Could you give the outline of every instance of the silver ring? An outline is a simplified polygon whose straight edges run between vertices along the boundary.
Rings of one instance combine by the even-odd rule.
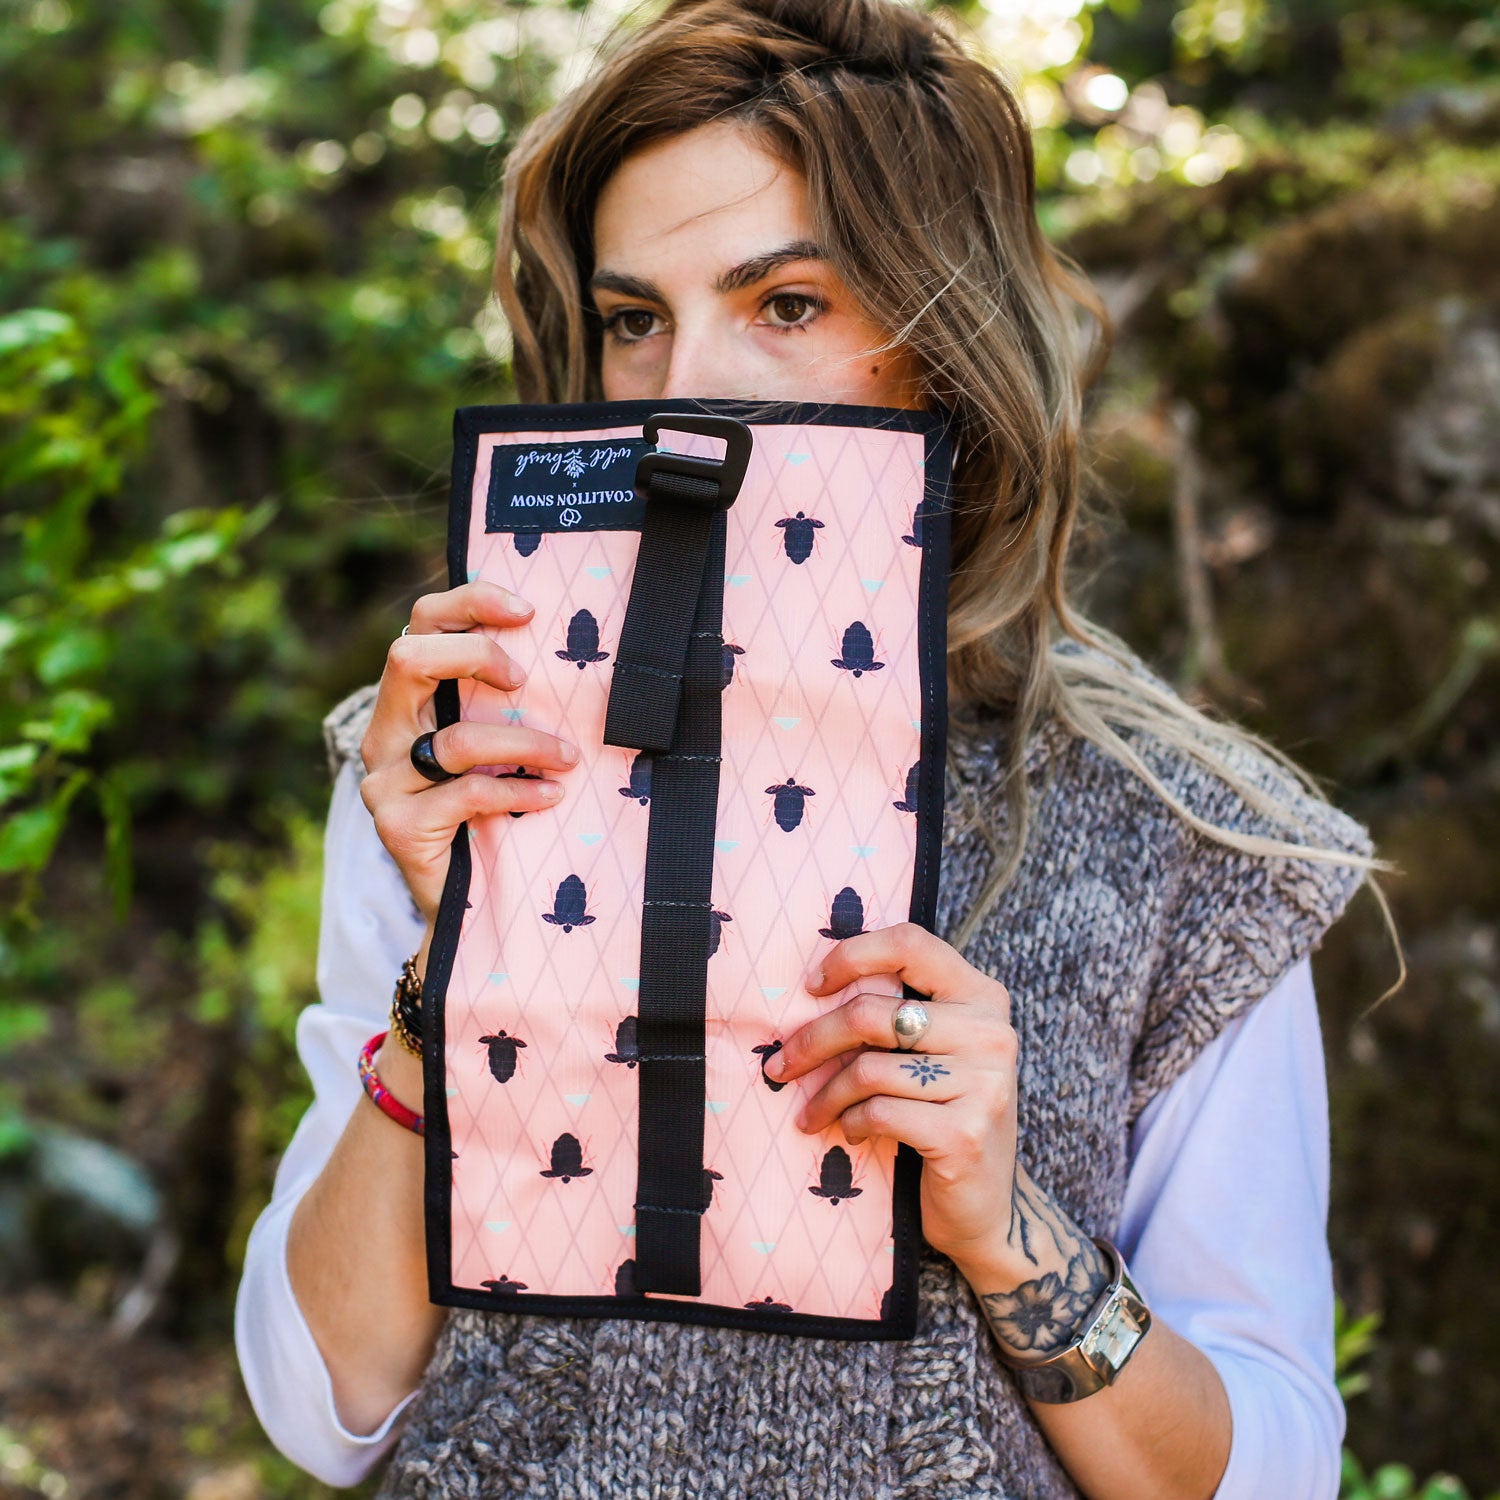
[[[404,626],[401,632],[402,637],[408,634],[410,627],[409,622],[408,625]]]
[[[907,999],[897,1006],[893,1013],[892,1024],[898,1050],[912,1050],[930,1027],[930,1015],[920,1001]]]

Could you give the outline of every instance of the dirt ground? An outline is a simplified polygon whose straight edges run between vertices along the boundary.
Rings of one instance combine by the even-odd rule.
[[[368,1494],[374,1485],[336,1491],[316,1482],[270,1447],[256,1420],[241,1382],[233,1348],[193,1349],[148,1331],[122,1342],[110,1340],[107,1320],[56,1291],[34,1286],[18,1293],[0,1292],[0,1500],[263,1500],[307,1500]]]

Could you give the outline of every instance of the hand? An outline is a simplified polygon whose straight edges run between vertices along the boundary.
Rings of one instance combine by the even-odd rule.
[[[765,1070],[779,1081],[798,1077],[837,1057],[844,1063],[805,1104],[798,1123],[811,1134],[839,1124],[851,1145],[877,1135],[905,1141],[922,1155],[921,1210],[923,1235],[934,1248],[959,1262],[1006,1240],[1011,1214],[1017,1145],[1017,1037],[1010,1023],[1010,997],[1005,987],[967,962],[951,945],[910,921],[842,939],[822,958],[823,980],[805,985],[810,995],[837,991],[865,975],[894,976],[922,993],[931,1027],[912,1051],[896,1051],[891,1019],[901,995],[861,990],[788,1036]]]
[[[445,783],[430,783],[410,762],[411,743],[423,730],[437,727],[433,696],[440,680],[469,677],[506,692],[520,687],[527,673],[481,626],[516,627],[530,616],[532,607],[491,582],[477,581],[419,598],[413,607],[409,632],[391,642],[372,716],[360,748],[367,774],[361,784],[361,796],[431,931],[445,885],[454,832],[470,817],[509,811],[530,811],[557,804],[564,792],[561,783],[550,779],[498,775],[475,767],[567,768],[578,763],[578,750],[556,735],[518,725],[465,720],[438,729],[431,746],[441,766],[462,774]]]

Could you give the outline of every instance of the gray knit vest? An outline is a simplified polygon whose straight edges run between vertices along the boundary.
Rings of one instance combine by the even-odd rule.
[[[829,1497],[834,1500],[894,1500],[915,1497],[1072,1500],[1080,1496],[1000,1361],[976,1297],[951,1260],[922,1244],[918,1333],[912,1341],[845,1341],[685,1324],[452,1309],[386,1469],[376,1500],[524,1496],[593,1500],[697,1500],[702,1497]],[[1364,878],[1350,866],[1246,855],[1195,833],[1133,773],[1092,745],[1046,723],[1027,748],[1034,818],[1022,864],[963,955],[1007,987],[1020,1040],[1019,1157],[1087,1232],[1115,1236],[1126,1182],[1128,1129],[1145,1104],[1178,1076],[1225,1024],[1265,994],[1295,961],[1317,948]],[[971,802],[997,842],[1004,838],[1006,716],[984,713],[978,731],[951,724],[937,932],[946,939],[961,925],[994,860],[993,846],[967,812]],[[1146,735],[1125,736],[1169,788],[1200,816],[1220,825],[1303,843],[1188,756]],[[1328,801],[1310,795],[1267,756],[1245,752],[1235,762],[1252,780],[1309,817],[1319,844],[1371,854],[1369,831]],[[331,763],[354,760],[374,696],[373,685],[347,698],[324,722]],[[1133,669],[1159,686],[1167,685],[1136,658]]]

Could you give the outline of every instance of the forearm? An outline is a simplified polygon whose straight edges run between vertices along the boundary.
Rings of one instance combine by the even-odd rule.
[[[288,1273],[299,1304],[328,1367],[339,1419],[357,1435],[373,1431],[402,1397],[420,1383],[449,1310],[428,1301],[423,1208],[424,1138],[395,1124],[363,1093],[326,1164],[296,1207],[287,1234]],[[421,1062],[390,1036],[375,1055],[377,1073],[397,1099],[420,1112],[423,1089]],[[418,974],[425,974],[430,927],[416,959]]]
[[[1070,1404],[1030,1403],[1034,1417],[1076,1484],[1092,1500],[1211,1500],[1228,1465],[1232,1418],[1225,1388],[1209,1358],[1156,1317],[1149,1331],[1113,1385]],[[995,1247],[955,1263],[973,1288],[998,1345],[1016,1359],[1037,1359],[1066,1346],[1085,1312],[1109,1281],[1108,1263],[1089,1237],[1047,1196],[1018,1164],[1009,1233]]]

